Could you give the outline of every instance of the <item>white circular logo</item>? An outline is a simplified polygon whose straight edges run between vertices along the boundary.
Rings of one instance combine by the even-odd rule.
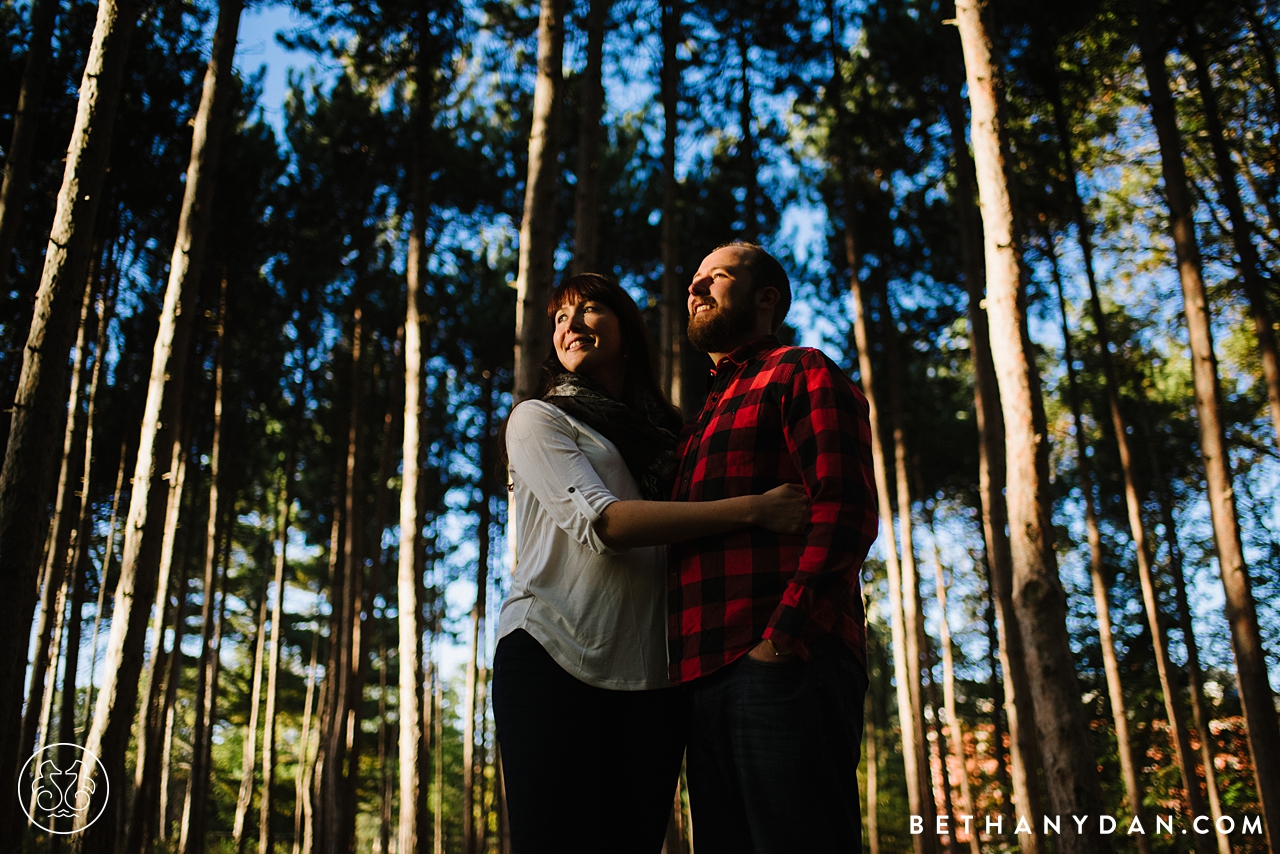
[[[101,818],[109,799],[110,787],[105,768],[95,755],[74,743],[56,743],[41,748],[28,759],[19,778],[19,799],[23,810],[32,824],[52,834],[65,835],[82,831]],[[94,797],[99,786],[104,790],[100,800]],[[81,792],[81,780],[88,782]],[[95,801],[99,804],[91,815]]]

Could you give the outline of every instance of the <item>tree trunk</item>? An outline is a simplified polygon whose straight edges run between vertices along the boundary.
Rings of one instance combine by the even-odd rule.
[[[80,319],[72,357],[72,374],[56,493],[41,576],[44,580],[35,626],[36,646],[31,662],[31,676],[21,728],[20,756],[27,757],[48,743],[48,726],[57,674],[66,591],[67,552],[76,511],[75,483],[80,474],[75,467],[82,457],[76,454],[84,421],[80,416],[82,399],[82,377],[87,356],[86,345],[88,314],[93,289],[86,286],[80,310]]]
[[[222,0],[195,125],[178,229],[153,357],[145,411],[143,416],[119,582],[116,594],[106,664],[93,722],[84,747],[100,758],[106,774],[116,779],[124,778],[125,756],[146,640],[147,604],[154,595],[156,566],[164,531],[159,530],[165,504],[165,475],[155,453],[172,445],[173,423],[181,401],[184,370],[195,306],[217,170],[218,153],[230,91],[231,74],[242,0]],[[84,834],[86,850],[107,850],[117,830],[110,810]],[[91,773],[80,778],[80,797],[88,799],[96,786]],[[97,786],[96,791],[105,797],[106,786]]]
[[[0,650],[27,649],[39,574],[58,438],[64,423],[67,365],[94,241],[94,227],[126,57],[136,14],[133,0],[103,0],[99,6],[92,42],[80,90],[76,116],[16,392],[0,483],[0,565],[4,565],[12,595],[0,598]],[[19,766],[23,685],[27,663],[22,656],[7,655],[0,660],[0,779],[16,779]],[[0,838],[15,838],[16,805],[12,804],[0,812]]]
[[[205,803],[210,769],[207,764],[209,755],[204,745],[208,742],[216,708],[217,655],[220,647],[220,635],[215,635],[214,614],[214,592],[217,581],[219,546],[229,525],[226,490],[223,481],[222,449],[225,426],[224,398],[225,388],[220,373],[215,378],[213,435],[209,457],[209,491],[202,571],[201,651],[197,672],[197,682],[193,706],[195,717],[192,733],[192,755],[179,849],[182,854],[202,854],[204,849]],[[220,618],[215,629],[221,632]]]
[[[601,123],[604,101],[603,74],[603,48],[607,21],[611,4],[610,0],[591,0],[587,21],[586,67],[584,73],[578,145],[578,165],[576,175],[574,253],[572,269],[574,275],[596,270],[598,265],[599,185],[599,162]]]
[[[370,629],[364,635],[366,648],[360,652],[365,661],[371,660],[372,647],[371,638],[375,632],[378,640],[379,699],[377,751],[378,757],[379,827],[378,850],[385,853],[390,847],[391,808],[392,797],[390,787],[388,742],[389,730],[387,718],[387,653],[384,611],[373,607],[378,595],[390,592],[384,590],[383,572],[386,564],[386,551],[381,545],[386,526],[390,494],[389,481],[394,463],[402,444],[396,442],[396,421],[402,414],[400,379],[403,375],[402,357],[404,329],[400,326],[392,350],[391,369],[388,374],[388,405],[384,414],[379,465],[375,481],[375,497],[372,525],[375,541],[369,550],[374,551],[368,593]],[[388,594],[383,602],[391,600]]]
[[[921,669],[925,642],[920,584],[915,557],[910,478],[905,419],[902,409],[903,377],[896,324],[886,287],[882,292],[881,337],[886,369],[886,394],[889,404],[895,466],[895,480],[900,547],[901,589],[905,643],[907,684],[917,753],[918,783],[920,790],[920,811],[925,827],[935,827],[936,806],[925,717],[925,702]],[[935,841],[926,845],[936,844],[936,835],[922,834]],[[892,541],[892,527],[888,533]]]
[[[1057,81],[1056,70],[1051,78],[1054,117],[1062,147],[1066,180],[1090,293],[1089,303],[1098,341],[1110,417],[1117,444],[1124,482],[1130,532],[1134,543],[1138,573],[1175,756],[1185,788],[1189,813],[1192,817],[1205,814],[1205,803],[1200,791],[1179,693],[1172,680],[1172,665],[1169,659],[1166,632],[1162,622],[1152,566],[1152,554],[1142,517],[1142,500],[1136,480],[1128,422],[1120,407],[1119,385],[1112,357],[1108,325],[1099,294],[1093,256],[1092,230],[1081,199],[1076,175],[1071,134]],[[1050,238],[1046,237],[1058,286],[1065,333],[1066,316],[1057,261]],[[1212,854],[1214,847],[1207,835],[1195,834],[1195,844],[1199,854]],[[1138,844],[1149,844],[1144,837]]]
[[[127,444],[121,443],[120,458],[108,524],[107,537],[104,547],[93,629],[89,646],[91,664],[86,695],[84,720],[81,725],[81,737],[85,736],[92,721],[92,712],[94,705],[94,683],[97,661],[98,641],[108,585],[110,565],[114,556],[114,543],[120,498],[122,493],[127,457]]]
[[[925,509],[927,526],[930,534],[936,594],[939,612],[939,643],[943,668],[943,706],[950,754],[956,757],[958,768],[958,781],[962,808],[967,815],[976,816],[969,777],[963,728],[957,711],[954,658],[949,622],[947,598],[948,586],[944,575],[934,522],[934,510],[926,504]],[[980,854],[978,834],[975,828],[969,831],[969,847],[972,854]],[[948,770],[944,764],[944,774]]]
[[[940,815],[954,819],[955,813],[953,792],[949,770],[950,751],[944,731],[944,717],[943,706],[934,677],[934,669],[937,663],[936,652],[933,648],[930,638],[926,637],[924,641],[925,671],[928,677],[927,688],[923,683],[920,689],[922,693],[927,691],[928,697],[927,703],[932,712],[934,724],[934,740],[937,750],[940,788],[943,796],[943,811]],[[947,851],[951,854],[960,854],[961,849],[957,835],[957,826],[949,822],[947,832]],[[932,764],[932,750],[929,760]],[[963,763],[963,754],[959,756]]]
[[[1210,727],[1211,717],[1203,687],[1203,673],[1187,594],[1182,553],[1177,536],[1173,500],[1148,419],[1143,417],[1140,421],[1148,451],[1152,477],[1157,485],[1165,540],[1169,551],[1168,568],[1173,581],[1179,623],[1187,656],[1186,667],[1193,717],[1200,744],[1199,752],[1211,818],[1213,822],[1218,854],[1231,854],[1230,840],[1221,830],[1218,821],[1223,812],[1217,783],[1213,752],[1214,737]]]
[[[894,668],[909,807],[911,815],[922,815],[932,801],[932,795],[925,799],[922,778],[927,772],[920,760],[923,749],[923,734],[918,727],[915,713],[915,693],[911,689],[907,634],[909,630],[905,623],[903,604],[903,575],[895,539],[887,465],[878,405],[878,392],[872,360],[868,324],[870,313],[868,301],[858,271],[851,211],[845,213],[844,235],[854,310],[853,324],[863,390],[868,401],[871,427],[873,467],[876,483],[881,530],[885,536],[881,541],[887,565]],[[936,838],[928,834],[917,834],[912,839],[917,854],[926,854],[936,849]]]
[[[1238,686],[1248,732],[1256,782],[1269,844],[1273,845],[1280,830],[1280,766],[1268,757],[1280,756],[1280,733],[1257,616],[1256,605],[1243,552],[1221,411],[1221,395],[1212,338],[1210,312],[1194,228],[1193,212],[1163,50],[1159,47],[1149,0],[1138,0],[1139,44],[1150,91],[1150,108],[1160,146],[1164,184],[1191,348],[1200,446],[1205,467],[1210,509],[1238,678]]]
[[[1051,808],[1064,821],[1060,849],[1065,854],[1111,851],[1110,842],[1101,835],[1078,833],[1073,818],[1100,814],[1103,803],[1067,632],[1065,598],[1052,549],[1047,464],[1047,438],[1026,325],[1025,295],[1020,278],[1020,260],[1013,230],[1013,213],[1006,176],[996,74],[980,0],[957,0],[957,22],[965,58],[972,115],[972,136],[984,235],[991,345],[1006,432],[1007,501],[1015,601],[1026,656],[1035,719],[1040,739]]]
[[[30,169],[34,148],[56,16],[60,5],[59,0],[32,0],[29,15],[29,37],[10,143],[6,151],[3,183],[0,187],[0,277],[7,276],[30,181]]]
[[[445,854],[443,810],[444,763],[443,738],[443,681],[438,661],[433,658],[430,669],[430,683],[432,687],[432,706],[431,717],[433,729],[434,759],[434,786],[433,815],[434,833],[433,848],[434,854]],[[438,657],[442,603],[436,603],[432,632],[433,641],[432,646]]]
[[[376,850],[380,854],[387,854],[390,850],[393,796],[390,773],[390,749],[391,727],[388,717],[389,706],[387,700],[389,685],[387,670],[389,654],[384,630],[381,624],[385,619],[385,613],[378,613],[379,633],[379,709],[378,756],[379,790],[379,832]]]
[[[159,754],[148,797],[142,804],[140,845],[136,850],[154,850],[156,838],[169,839],[168,790],[170,775],[171,747],[177,684],[181,676],[182,660],[181,644],[185,629],[187,599],[188,565],[186,558],[188,539],[184,538],[181,558],[177,561],[180,569],[177,585],[177,602],[173,623],[173,642],[165,657],[166,669],[162,696],[156,716],[155,752]],[[142,790],[134,796],[141,801]]]
[[[879,789],[879,756],[877,740],[877,734],[879,726],[879,705],[880,687],[872,682],[867,693],[864,742],[866,757],[866,834],[870,854],[879,854],[880,846],[878,795]],[[871,648],[871,637],[868,631],[868,653],[870,658]]]
[[[919,761],[923,751],[922,733],[917,726],[909,672],[907,630],[904,624],[902,570],[895,541],[887,460],[879,407],[879,392],[872,355],[870,302],[859,272],[861,261],[857,249],[855,225],[855,190],[851,177],[840,156],[841,134],[848,125],[848,114],[843,102],[843,71],[839,62],[835,32],[834,4],[828,3],[828,16],[831,21],[832,42],[831,49],[835,67],[831,89],[836,113],[835,142],[833,149],[833,167],[841,176],[842,204],[839,209],[844,240],[845,260],[853,302],[853,331],[863,392],[868,402],[871,431],[873,469],[876,487],[882,549],[885,555],[889,587],[889,604],[893,657],[909,808],[912,815],[922,815],[925,808],[921,778],[925,770]],[[936,849],[936,837],[925,833],[912,836],[915,854],[928,854]],[[931,792],[926,801],[932,804]]]
[[[555,204],[559,175],[559,128],[563,88],[562,75],[566,0],[540,0],[536,80],[528,159],[528,169],[519,244],[519,270],[516,283],[517,298],[516,334],[513,403],[532,397],[537,389],[542,361],[551,348],[551,326],[545,315],[554,275],[554,253],[557,241]]]
[[[662,213],[660,237],[660,249],[662,268],[661,331],[659,343],[659,358],[661,382],[671,401],[687,413],[692,414],[691,401],[686,400],[683,372],[683,348],[687,311],[686,288],[678,274],[680,269],[677,230],[677,213],[676,146],[679,130],[679,93],[681,73],[677,52],[682,33],[680,0],[661,0],[661,33],[663,48],[660,76],[660,92],[663,108],[662,188]]]
[[[318,627],[313,633],[310,661],[308,669],[301,732],[298,742],[298,752],[295,775],[294,836],[292,854],[310,853],[310,830],[312,825],[310,813],[310,780],[314,759],[310,745],[319,641]]]
[[[492,370],[485,370],[482,388],[484,397],[480,463],[481,493],[477,534],[478,552],[476,579],[476,597],[471,614],[470,654],[466,674],[466,693],[463,699],[463,789],[462,793],[463,847],[464,854],[477,854],[476,837],[477,824],[475,791],[476,787],[475,726],[478,705],[480,716],[484,715],[484,702],[477,703],[477,694],[483,697],[483,688],[478,687],[477,677],[483,672],[484,644],[484,626],[487,598],[490,541],[491,514],[489,485],[493,466],[493,444],[494,376]]]
[[[1013,804],[1009,798],[1010,786],[1005,750],[1005,732],[1002,698],[1004,694],[1002,687],[1001,671],[996,667],[1003,655],[999,645],[996,615],[997,608],[990,578],[990,569],[986,566],[987,590],[987,606],[985,612],[988,646],[988,661],[990,669],[988,686],[992,707],[992,735],[990,743],[996,764],[994,779],[995,786],[1002,796],[999,806],[1000,811],[1012,821],[1014,813]]]
[[[1203,106],[1203,119],[1215,161],[1220,202],[1227,209],[1231,225],[1231,238],[1239,261],[1238,270],[1253,320],[1268,398],[1270,413],[1278,447],[1280,447],[1280,358],[1277,354],[1277,342],[1259,257],[1252,239],[1253,227],[1245,214],[1236,180],[1236,169],[1228,149],[1221,121],[1218,100],[1213,84],[1211,70],[1204,52],[1196,23],[1192,20],[1187,23],[1187,37],[1184,42],[1192,59]]]
[[[1013,575],[1006,500],[1005,433],[985,306],[986,280],[982,223],[976,199],[976,172],[965,133],[966,120],[957,63],[947,62],[948,80],[943,105],[948,121],[955,159],[958,217],[967,300],[966,310],[974,375],[975,414],[979,437],[979,496],[991,595],[995,614],[1000,668],[1004,675],[1002,696],[1010,737],[1009,753],[1013,800],[1019,819],[1026,819],[1032,832],[1018,841],[1023,854],[1040,854],[1044,847],[1040,817],[1044,812],[1038,776],[1040,765],[1039,746],[1034,736],[1030,683],[1017,614],[1013,604]],[[1003,757],[1003,741],[996,741],[997,753]]]
[[[181,513],[187,464],[191,417],[189,412],[184,412],[171,452],[170,471],[175,473],[169,485],[169,495],[165,518],[159,580],[153,605],[151,635],[155,647],[143,668],[144,672],[139,690],[141,698],[134,730],[137,760],[135,766],[133,800],[127,815],[124,836],[127,850],[142,852],[149,838],[151,815],[158,796],[157,779],[159,775],[164,693],[160,676],[168,669],[163,640],[173,612],[170,606],[176,537]]]
[[[205,832],[208,809],[207,798],[211,768],[212,731],[217,711],[217,689],[220,666],[221,641],[226,609],[226,576],[230,539],[227,534],[220,563],[216,558],[218,552],[216,536],[209,539],[216,545],[206,547],[204,602],[202,606],[202,652],[198,667],[199,677],[194,707],[195,725],[193,729],[191,770],[185,796],[178,850],[184,854],[203,854],[205,847]],[[213,608],[215,582],[217,586],[218,608],[215,621]],[[229,519],[216,525],[217,534],[229,526]],[[211,482],[217,483],[217,475],[211,473]],[[211,510],[218,507],[217,502],[211,502]],[[209,529],[216,529],[212,521]]]
[[[267,587],[264,579],[261,592],[255,629],[255,643],[248,719],[244,732],[240,783],[233,823],[233,843],[236,854],[242,854],[246,843],[245,828],[248,813],[251,806],[256,771],[257,747],[257,737],[263,676],[268,606]]]
[[[422,517],[418,503],[422,441],[423,343],[423,320],[420,307],[425,259],[421,258],[422,232],[419,213],[415,212],[409,244],[407,309],[405,327],[405,348],[403,436],[403,468],[399,515],[400,535],[397,574],[397,630],[399,661],[399,706],[398,710],[399,800],[398,851],[418,851],[423,825],[419,811],[425,786],[421,771],[427,755],[423,725],[421,671],[422,603],[418,595],[417,556],[420,551]]]
[[[1145,828],[1150,822],[1142,800],[1143,794],[1132,744],[1119,664],[1116,653],[1101,535],[1098,524],[1092,471],[1085,434],[1081,401],[1063,286],[1051,234],[1046,233],[1044,237],[1058,299],[1064,345],[1063,360],[1067,368],[1069,405],[1075,434],[1077,451],[1077,475],[1085,506],[1085,519],[1090,558],[1089,565],[1108,695],[1112,712],[1122,775],[1130,810]],[[1140,853],[1149,854],[1152,850],[1145,834],[1138,834],[1136,840]],[[1105,344],[1105,338],[1100,334],[1100,341]]]
[[[274,558],[273,594],[271,602],[271,653],[268,666],[266,706],[264,717],[262,751],[262,791],[260,803],[258,849],[260,854],[270,854],[273,850],[272,816],[276,749],[276,710],[279,688],[278,682],[283,634],[283,603],[292,496],[291,486],[295,477],[298,436],[307,399],[305,388],[305,369],[295,391],[295,401],[287,438],[288,443],[283,468],[283,475],[276,507],[276,524],[277,534]],[[305,365],[309,350],[304,346],[302,350]]]
[[[103,375],[109,324],[114,311],[116,289],[113,282],[98,301],[94,364],[89,385],[87,408],[85,416],[85,432],[78,518],[72,532],[70,565],[74,574],[72,613],[74,617],[68,638],[64,683],[73,687],[69,693],[64,687],[60,719],[60,743],[75,743],[78,696],[75,686],[79,666],[82,626],[81,616],[86,592],[89,545],[92,534],[93,520],[91,496],[98,392]],[[109,563],[104,552],[103,567]]]

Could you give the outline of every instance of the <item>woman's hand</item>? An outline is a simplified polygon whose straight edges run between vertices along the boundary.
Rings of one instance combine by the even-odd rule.
[[[772,489],[757,497],[753,523],[776,533],[796,535],[802,534],[809,517],[809,500],[805,488],[800,484],[787,483]]]

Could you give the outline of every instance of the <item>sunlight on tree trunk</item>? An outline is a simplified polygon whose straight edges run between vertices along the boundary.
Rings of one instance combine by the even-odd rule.
[[[1212,338],[1210,310],[1203,277],[1179,133],[1166,71],[1164,50],[1159,47],[1155,21],[1148,0],[1138,0],[1139,44],[1150,91],[1150,110],[1160,146],[1165,195],[1170,211],[1170,224],[1190,341],[1200,447],[1206,474],[1211,519],[1237,671],[1239,691],[1250,742],[1256,784],[1269,843],[1274,841],[1280,826],[1280,766],[1271,759],[1280,754],[1280,733],[1248,568],[1244,558],[1221,411],[1221,391]]]
[[[533,103],[533,118],[529,141],[528,168],[519,244],[519,270],[516,282],[517,295],[514,404],[533,396],[538,385],[541,363],[551,346],[551,329],[546,317],[546,306],[553,285],[556,236],[555,200],[559,181],[559,141],[563,94],[562,73],[566,0],[540,0],[537,59],[537,78]]]
[[[1019,256],[1013,232],[1013,214],[1006,176],[996,72],[980,0],[959,0],[955,7],[964,55],[971,108],[972,140],[984,234],[991,345],[1005,426],[1007,486],[1015,607],[1018,614],[1030,680],[1034,717],[1041,744],[1051,811],[1063,817],[1097,815],[1102,811],[1102,797],[1067,632],[1065,598],[1052,549],[1047,476],[1047,438],[1026,328],[1025,297],[1020,279]],[[1065,854],[1111,851],[1111,844],[1101,835],[1077,833],[1073,820],[1065,820],[1059,849]]]

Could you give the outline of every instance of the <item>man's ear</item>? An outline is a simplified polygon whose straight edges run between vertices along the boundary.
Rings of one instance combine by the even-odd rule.
[[[758,288],[754,293],[756,306],[758,310],[768,310],[772,312],[778,304],[781,298],[780,292],[776,288],[770,287]]]

